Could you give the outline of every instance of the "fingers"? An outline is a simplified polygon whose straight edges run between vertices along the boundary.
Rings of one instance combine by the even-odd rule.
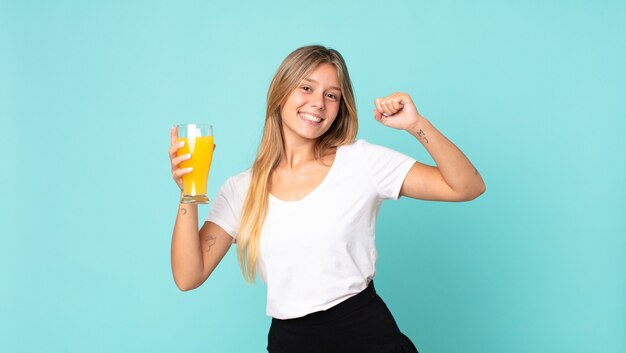
[[[182,162],[190,159],[191,158],[191,154],[186,154],[175,157],[171,160],[172,167],[172,171],[173,171],[178,168],[178,165]]]
[[[184,141],[177,142],[174,140],[168,150],[168,154],[169,154],[171,160],[175,158],[177,154],[177,151],[185,145]]]
[[[177,143],[170,148],[170,156],[171,162],[172,178],[182,191],[183,185],[182,176],[189,173],[193,171],[193,167],[181,168],[179,167],[181,163],[190,159],[192,155],[189,153],[178,156],[176,156],[177,150],[184,144],[180,143]]]
[[[395,114],[402,110],[404,106],[408,101],[409,97],[403,93],[395,93],[386,97],[380,98],[375,99],[375,104],[377,112],[384,116],[390,116]]]
[[[190,168],[181,168],[177,169],[172,172],[172,179],[173,179],[182,191],[183,188],[183,183],[182,176],[191,172],[192,172],[193,168],[189,167]]]
[[[178,179],[182,178],[182,176],[189,173],[193,171],[193,167],[188,167],[190,168],[180,168],[173,171],[173,179],[177,181],[178,182],[177,178]]]
[[[375,101],[375,105],[378,112],[385,116],[390,116],[395,114],[401,110],[403,106],[401,98],[393,95],[387,97],[381,98],[377,98]]]
[[[181,190],[183,189],[183,185],[182,176],[191,172],[194,168],[179,168],[179,164],[191,158],[191,154],[189,153],[177,156],[178,150],[185,146],[185,141],[178,141],[177,130],[176,126],[172,126],[170,134],[170,142],[171,144],[168,150],[169,157],[171,162],[172,178],[176,183]]]
[[[374,109],[374,115],[375,119],[383,124],[385,124],[388,117],[383,115],[376,109]]]
[[[386,101],[386,104],[390,110],[398,111],[402,109],[404,105],[403,105],[401,97],[397,97],[394,99],[390,99]]]
[[[177,134],[177,129],[175,125],[173,125],[171,129],[170,137],[171,141],[171,145],[174,145],[178,137]]]

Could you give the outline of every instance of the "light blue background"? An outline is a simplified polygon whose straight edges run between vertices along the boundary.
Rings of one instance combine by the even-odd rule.
[[[263,285],[247,286],[242,279],[232,250],[204,286],[185,294],[176,288],[170,273],[169,248],[179,192],[171,180],[167,153],[170,125],[187,120],[213,122],[218,146],[210,179],[211,196],[228,176],[248,168],[253,159],[263,123],[266,89],[275,70],[286,54],[303,45],[320,43],[342,51],[353,78],[360,114],[359,137],[399,150],[427,163],[431,159],[408,134],[380,126],[372,117],[373,99],[397,91],[409,91],[421,112],[469,155],[487,182],[488,191],[478,201],[460,204],[424,202],[406,199],[384,204],[378,223],[379,260],[376,285],[401,327],[422,352],[626,352],[626,142],[626,4],[622,1],[396,1],[233,2],[223,1],[0,1],[0,101],[1,135],[0,352],[264,352],[268,326]]]

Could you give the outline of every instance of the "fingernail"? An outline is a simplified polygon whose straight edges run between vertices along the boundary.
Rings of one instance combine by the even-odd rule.
[[[185,171],[189,172],[193,170],[193,167],[190,167],[185,169],[187,170]]]
[[[185,143],[183,142],[185,141],[180,141],[178,145],[179,147],[183,147]]]
[[[191,153],[189,153],[185,155],[186,159],[192,158],[191,157]]]

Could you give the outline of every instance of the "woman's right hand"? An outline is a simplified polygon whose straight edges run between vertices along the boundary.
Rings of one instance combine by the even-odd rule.
[[[193,168],[179,168],[180,163],[191,158],[191,154],[187,154],[179,156],[177,156],[177,151],[184,146],[184,142],[177,142],[177,138],[178,139],[176,126],[171,127],[171,145],[168,151],[171,164],[172,177],[182,192],[183,186],[182,176],[191,172]]]

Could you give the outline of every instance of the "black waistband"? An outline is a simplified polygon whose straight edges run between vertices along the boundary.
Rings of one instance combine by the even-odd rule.
[[[344,301],[326,310],[315,312],[299,318],[289,319],[283,320],[274,318],[275,321],[285,323],[297,325],[316,325],[334,321],[339,319],[369,304],[376,295],[373,279],[365,289],[356,295],[351,297]]]

